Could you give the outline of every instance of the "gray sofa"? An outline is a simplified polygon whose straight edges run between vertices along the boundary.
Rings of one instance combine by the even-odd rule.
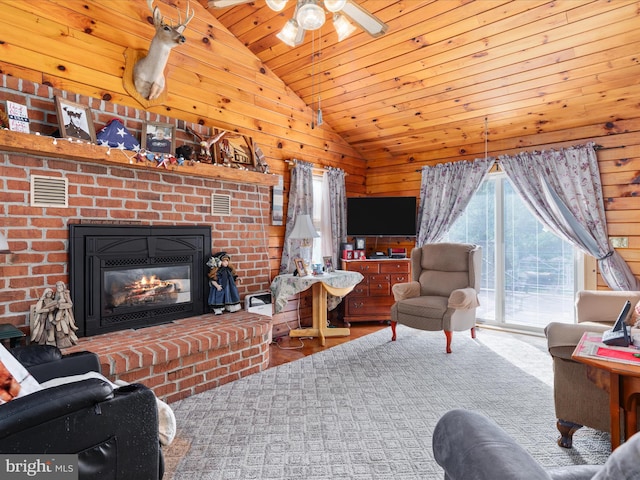
[[[581,465],[547,468],[542,466],[510,436],[492,420],[477,412],[457,409],[447,412],[438,422],[434,430],[432,442],[435,460],[444,470],[444,480],[625,480],[640,479],[640,434],[635,435],[620,447],[615,450],[603,466]]]
[[[577,324],[550,323],[545,329],[549,352],[552,357],[554,373],[554,397],[557,426],[560,433],[558,444],[563,447],[571,448],[574,432],[583,426],[610,433],[609,394],[604,390],[599,388],[588,378],[586,365],[572,360],[571,355],[585,331],[602,332],[612,327],[626,300],[630,300],[633,307],[640,299],[640,292],[620,291],[581,291],[576,294],[576,310]]]

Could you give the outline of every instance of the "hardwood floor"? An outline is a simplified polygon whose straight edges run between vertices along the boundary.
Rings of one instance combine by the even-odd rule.
[[[270,368],[276,366],[293,361],[318,352],[347,342],[368,334],[376,332],[382,329],[389,329],[389,336],[391,337],[390,327],[384,322],[374,321],[376,322],[364,322],[352,323],[350,329],[350,335],[347,337],[334,337],[326,338],[325,347],[321,346],[319,338],[292,338],[288,336],[284,336],[274,340],[270,347]]]

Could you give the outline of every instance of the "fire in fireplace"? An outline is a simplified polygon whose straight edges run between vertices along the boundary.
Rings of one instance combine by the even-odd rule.
[[[208,296],[207,269],[206,262],[209,258],[211,247],[211,227],[187,227],[102,225],[70,225],[70,286],[79,336],[89,336],[129,328],[137,328],[169,322],[176,319],[199,315],[206,311],[206,300]]]

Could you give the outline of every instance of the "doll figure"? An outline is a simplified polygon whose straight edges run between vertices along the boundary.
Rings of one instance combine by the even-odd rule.
[[[208,275],[210,287],[210,291],[208,303],[215,315],[220,315],[225,310],[229,312],[235,312],[240,310],[240,298],[236,283],[241,283],[241,279],[239,279],[234,267],[230,263],[230,256],[223,252],[218,252],[206,263],[211,269]]]

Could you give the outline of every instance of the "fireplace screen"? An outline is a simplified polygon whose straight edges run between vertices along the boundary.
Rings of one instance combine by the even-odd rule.
[[[211,227],[189,226],[70,225],[70,284],[79,336],[88,336],[131,328],[138,328],[165,323],[205,313],[208,290],[206,261],[210,257],[211,245]]]
[[[104,271],[103,314],[109,315],[131,307],[136,308],[149,305],[160,306],[191,302],[191,272],[190,265],[184,266],[160,267],[153,268],[109,271]]]

